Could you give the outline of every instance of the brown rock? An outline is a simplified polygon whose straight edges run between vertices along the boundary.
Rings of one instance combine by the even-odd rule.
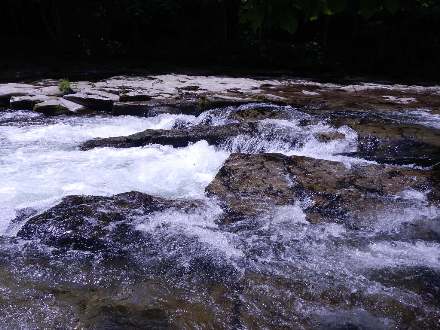
[[[336,140],[341,140],[345,138],[345,134],[338,132],[324,132],[317,134],[316,137],[319,142],[325,143]]]
[[[285,111],[280,111],[278,108],[274,110],[272,107],[269,107],[262,105],[261,106],[240,110],[231,114],[230,119],[246,122],[245,121],[249,122],[262,120],[267,119],[289,119],[289,114]]]
[[[440,196],[438,188],[433,188],[435,179],[433,172],[413,169],[381,165],[358,165],[348,168],[341,163],[304,157],[290,157],[278,154],[260,154],[256,155],[240,154],[233,154],[226,162],[216,177],[206,190],[208,195],[217,197],[223,205],[229,216],[228,221],[233,221],[244,217],[257,215],[268,210],[275,205],[289,205],[302,201],[312,201],[305,209],[309,221],[315,222],[344,220],[349,214],[351,218],[376,211],[383,207],[387,196],[391,198],[406,189],[413,189],[423,191],[432,189],[431,198],[438,201]]]

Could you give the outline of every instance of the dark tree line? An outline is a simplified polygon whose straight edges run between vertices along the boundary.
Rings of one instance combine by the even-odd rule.
[[[3,61],[43,57],[63,58],[80,60],[137,59],[145,61],[165,61],[179,63],[239,65],[243,64],[263,67],[333,69],[339,68],[363,72],[391,72],[414,71],[432,73],[439,69],[440,45],[440,1],[436,0],[77,0],[73,1],[53,0],[2,0],[0,4],[0,37]]]

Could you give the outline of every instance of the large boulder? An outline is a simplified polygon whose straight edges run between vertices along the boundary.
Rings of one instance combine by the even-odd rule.
[[[197,202],[171,201],[136,192],[129,192],[109,197],[87,196],[67,196],[56,206],[40,214],[29,219],[17,234],[18,237],[31,240],[38,240],[46,245],[64,249],[70,249],[92,251],[123,249],[138,238],[142,239],[140,233],[133,231],[132,224],[139,216],[144,216],[159,211],[172,208],[183,210],[196,206]]]
[[[380,165],[355,165],[350,168],[341,163],[304,157],[290,157],[278,154],[232,154],[221,169],[214,180],[206,189],[208,195],[217,197],[229,216],[225,219],[232,221],[259,214],[269,210],[274,206],[290,205],[301,203],[310,222],[332,221],[342,221],[349,218],[353,219],[378,211],[384,207],[388,197],[391,201],[396,199],[405,190],[427,191],[431,189],[430,197],[434,200],[440,200],[440,195],[437,183],[438,178],[433,172],[414,169]]]

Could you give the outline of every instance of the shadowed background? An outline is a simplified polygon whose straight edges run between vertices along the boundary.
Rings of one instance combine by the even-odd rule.
[[[68,1],[46,0],[9,0],[0,2],[0,40],[2,47],[0,58],[0,79],[4,80],[49,73],[70,75],[77,69],[87,67],[113,71],[119,68],[124,71],[134,68],[163,69],[181,67],[238,70],[281,70],[298,74],[353,74],[421,81],[435,80],[440,70],[440,37],[440,4],[434,0],[275,0],[271,1],[259,0],[82,0]]]

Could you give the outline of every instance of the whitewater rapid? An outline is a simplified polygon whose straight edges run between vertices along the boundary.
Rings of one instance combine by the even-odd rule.
[[[165,114],[149,118],[125,116],[115,117],[96,116],[90,117],[67,117],[49,118],[27,111],[4,112],[0,114],[0,202],[0,234],[8,232],[12,220],[21,214],[45,209],[59,202],[62,197],[70,195],[92,195],[107,196],[130,191],[138,191],[166,198],[203,198],[205,188],[212,180],[224,162],[232,152],[256,153],[261,152],[276,152],[288,155],[301,155],[344,162],[348,166],[352,163],[365,161],[338,155],[343,152],[354,152],[357,146],[357,134],[348,127],[334,128],[322,122],[302,128],[300,121],[310,117],[290,107],[267,106],[274,111],[288,111],[291,115],[290,120],[265,120],[260,123],[258,137],[238,136],[227,141],[219,148],[210,145],[205,141],[200,141],[185,148],[156,145],[127,149],[101,148],[85,151],[79,149],[80,144],[90,139],[129,135],[148,129],[172,129],[176,124],[180,127],[207,124],[215,126],[233,123],[228,117],[233,112],[245,110],[255,105],[251,105],[209,111],[199,116]],[[317,133],[342,133],[346,138],[323,143],[317,140]]]
[[[160,279],[170,275],[174,284],[189,288],[184,299],[188,301],[200,301],[209,306],[202,287],[197,287],[197,280],[215,275],[222,281],[226,279],[247,285],[247,290],[239,291],[240,303],[249,308],[246,312],[269,324],[273,317],[272,309],[291,323],[294,315],[317,319],[320,324],[338,324],[344,320],[355,325],[370,325],[375,329],[396,327],[393,310],[375,314],[376,309],[370,302],[388,303],[404,310],[421,309],[420,318],[428,319],[440,313],[437,305],[425,302],[427,296],[394,283],[392,277],[395,272],[404,271],[406,278],[422,274],[421,280],[411,279],[423,289],[426,282],[433,281],[440,270],[440,245],[437,238],[440,232],[440,209],[430,204],[427,191],[404,190],[389,200],[387,209],[360,220],[355,226],[334,219],[332,223],[312,223],[306,220],[305,210],[310,200],[297,201],[293,205],[277,206],[255,219],[251,218],[226,225],[221,224],[223,209],[205,196],[205,190],[231,153],[278,153],[338,161],[346,165],[371,163],[364,160],[340,155],[357,151],[358,134],[349,127],[333,127],[322,119],[317,119],[290,107],[266,106],[274,111],[287,111],[291,117],[287,119],[268,119],[260,121],[253,136],[243,135],[232,137],[216,148],[203,140],[183,148],[157,145],[122,149],[104,147],[81,152],[79,146],[89,139],[128,135],[147,129],[173,129],[203,124],[220,125],[234,123],[230,115],[254,105],[210,110],[197,117],[166,114],[151,118],[94,116],[47,118],[29,111],[0,112],[0,236],[12,236],[18,231],[14,218],[42,211],[58,203],[64,195],[94,195],[107,196],[134,190],[171,199],[199,199],[202,206],[191,210],[171,209],[125,220],[149,238],[147,247],[138,246],[130,252],[131,261],[136,260],[135,267],[125,267],[124,271],[143,271],[142,280],[160,268]],[[91,276],[98,283],[104,279],[123,283],[114,274],[125,276],[119,269],[106,277],[102,275],[106,268],[97,262],[90,271],[80,267],[81,253],[76,252],[56,264],[67,270],[66,283],[89,283]],[[25,269],[24,274],[53,281],[52,266]],[[424,113],[416,119],[428,127],[436,125],[437,117]],[[60,311],[37,303],[43,314],[55,318]],[[342,137],[323,142],[317,136],[328,133]],[[411,113],[397,118],[413,122],[416,114]],[[335,307],[325,301],[327,295],[336,300]],[[20,313],[32,320],[30,309]],[[13,272],[21,272],[22,267],[16,267]]]
[[[134,190],[169,198],[203,198],[204,189],[211,181],[229,154],[208,145],[204,140],[185,148],[177,149],[171,147],[155,145],[138,148],[120,149],[104,148],[81,152],[78,147],[81,143],[93,138],[127,135],[147,129],[170,129],[177,121],[182,122],[194,120],[193,116],[177,115],[162,115],[152,118],[120,117],[92,117],[52,119],[47,120],[32,113],[19,112],[20,121],[9,122],[11,117],[9,113],[1,114],[0,122],[0,234],[6,232],[11,220],[15,218],[20,210],[32,208],[38,210],[51,206],[67,195],[100,195],[105,196]]]

